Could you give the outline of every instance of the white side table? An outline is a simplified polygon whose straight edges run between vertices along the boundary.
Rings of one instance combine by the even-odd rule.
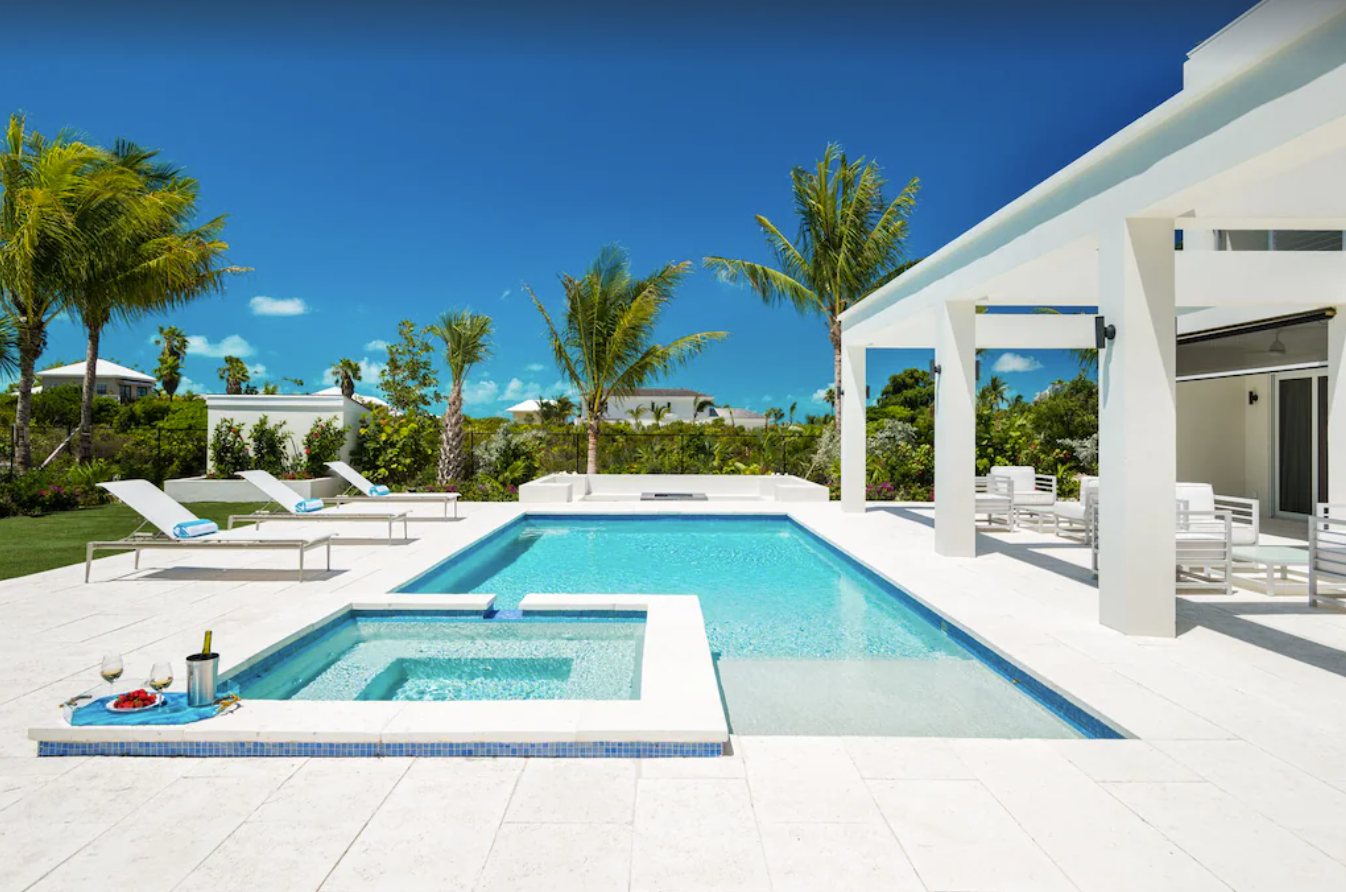
[[[1237,563],[1245,563],[1266,568],[1266,594],[1275,596],[1276,592],[1278,570],[1280,580],[1288,580],[1288,569],[1293,566],[1298,567],[1307,567],[1309,563],[1309,551],[1307,547],[1269,545],[1265,546],[1237,546],[1232,549],[1233,560]]]

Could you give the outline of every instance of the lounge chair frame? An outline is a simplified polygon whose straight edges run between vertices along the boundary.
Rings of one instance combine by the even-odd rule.
[[[1340,604],[1346,600],[1346,505],[1321,503],[1316,506],[1315,515],[1309,519],[1308,605],[1313,607],[1328,603]]]
[[[348,486],[341,496],[323,498],[323,501],[335,504],[344,504],[353,502],[384,503],[394,502],[426,504],[440,502],[443,506],[443,515],[446,520],[450,517],[450,505],[452,505],[452,519],[459,519],[458,502],[460,497],[459,493],[422,493],[392,492],[383,496],[371,496],[361,493],[356,481],[338,468],[344,468],[364,479],[358,472],[343,462],[326,462],[327,466]]]
[[[331,571],[331,535],[327,534],[315,539],[211,539],[204,537],[200,539],[173,539],[161,533],[143,533],[138,530],[122,540],[91,541],[86,545],[85,583],[89,583],[92,563],[96,552],[108,550],[130,550],[134,552],[134,568],[139,569],[140,553],[146,549],[171,550],[189,548],[212,550],[240,549],[245,550],[293,550],[297,551],[299,580],[303,583],[305,576],[305,554],[307,550],[323,546],[326,552],[326,571]]]

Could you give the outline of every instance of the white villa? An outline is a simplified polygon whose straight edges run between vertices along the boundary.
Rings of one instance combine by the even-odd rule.
[[[103,359],[98,359],[95,369],[95,392],[97,396],[116,397],[125,403],[153,394],[157,383],[155,377]],[[37,376],[42,388],[51,388],[67,385],[83,386],[87,362],[80,362],[39,372]]]
[[[1346,292],[1346,6],[1326,0],[1266,0],[1188,54],[1181,92],[843,314],[842,507],[854,513],[865,509],[865,359],[868,348],[934,347],[937,378],[935,550],[945,556],[974,556],[974,359],[977,348],[1100,348],[1099,621],[1131,635],[1174,635],[1175,482],[1211,483],[1217,493],[1259,499],[1261,514],[1304,520],[1320,502],[1346,503],[1346,464],[1333,459],[1346,443],[1346,390],[1338,386],[1346,357],[1346,320],[1335,312]],[[997,307],[1079,307],[1086,315],[996,314]]]

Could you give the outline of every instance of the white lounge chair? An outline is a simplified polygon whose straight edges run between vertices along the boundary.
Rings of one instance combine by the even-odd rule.
[[[361,495],[353,496],[345,495],[323,500],[340,504],[354,502],[397,502],[442,504],[445,518],[449,518],[449,509],[452,504],[454,518],[458,517],[457,508],[459,493],[407,492],[390,492],[379,494],[379,488],[347,463],[339,461],[330,461],[325,464]]]
[[[1080,476],[1080,497],[1073,501],[1056,501],[1052,507],[1056,536],[1082,536],[1086,542],[1091,541],[1091,526],[1093,501],[1098,497],[1098,477]]]
[[[230,530],[237,521],[253,521],[259,526],[265,521],[292,521],[311,522],[354,521],[387,522],[389,543],[393,540],[394,523],[401,520],[404,531],[403,539],[408,539],[408,512],[388,506],[374,506],[342,505],[309,511],[301,511],[301,503],[306,502],[294,490],[268,472],[259,470],[237,472],[238,476],[251,483],[274,503],[280,507],[282,511],[265,511],[242,515],[231,515],[228,520]]]
[[[1012,531],[1015,527],[1015,518],[1013,506],[1013,492],[1011,480],[1002,476],[975,477],[975,515],[986,515],[987,525],[994,525],[996,517],[1003,517],[1007,527]]]
[[[1008,479],[1011,484],[1012,508],[1015,515],[1013,519],[1016,528],[1021,518],[1020,515],[1036,512],[1042,513],[1053,507],[1057,500],[1057,479],[1054,475],[1038,474],[1034,468],[1025,466],[992,466],[988,476]]]
[[[114,541],[95,541],[87,543],[85,583],[89,582],[92,562],[95,552],[103,550],[133,550],[137,570],[141,551],[148,549],[168,549],[173,550],[193,548],[205,550],[238,549],[295,549],[298,553],[300,582],[304,577],[304,555],[307,550],[325,545],[327,552],[327,568],[330,572],[331,533],[310,533],[284,537],[263,535],[254,528],[216,532],[194,537],[182,536],[178,530],[180,524],[190,524],[201,520],[149,481],[134,479],[97,484],[143,517],[145,523],[128,537]],[[141,533],[146,523],[158,528],[159,533]]]

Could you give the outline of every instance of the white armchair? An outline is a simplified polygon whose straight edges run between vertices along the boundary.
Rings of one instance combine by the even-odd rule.
[[[1056,536],[1082,536],[1087,543],[1091,540],[1093,505],[1098,493],[1098,477],[1081,476],[1079,496],[1075,501],[1055,501],[1052,510]]]
[[[1309,521],[1309,563],[1308,582],[1309,606],[1314,607],[1320,602],[1346,600],[1346,505],[1321,503],[1316,506],[1315,514]]]
[[[997,518],[1003,518],[1005,526],[1012,530],[1015,528],[1015,521],[1012,483],[1008,478],[1000,476],[975,477],[975,515],[985,515],[988,525],[994,524]]]
[[[1024,508],[1036,508],[1045,509],[1052,508],[1057,502],[1057,479],[1054,475],[1038,474],[1034,468],[1025,466],[995,466],[990,469],[989,476],[994,478],[1009,479],[1011,487],[1013,517],[1012,524],[1017,526],[1019,515]]]

